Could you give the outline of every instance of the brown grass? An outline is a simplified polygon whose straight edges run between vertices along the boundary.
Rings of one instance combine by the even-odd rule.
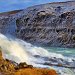
[[[31,68],[27,68],[25,69],[21,69],[14,73],[16,74],[13,75],[57,75],[56,71],[52,69],[43,69],[37,68],[29,69]]]

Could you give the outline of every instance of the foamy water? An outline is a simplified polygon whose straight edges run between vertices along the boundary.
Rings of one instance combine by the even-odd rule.
[[[48,65],[44,65],[45,62],[49,62],[49,60],[45,60],[45,58],[50,58],[48,59],[52,58],[57,57],[55,58],[60,58],[64,60],[66,60],[70,62],[72,61],[72,58],[64,57],[63,55],[54,53],[53,52],[49,52],[49,51],[41,47],[37,47],[32,45],[31,44],[24,41],[20,39],[14,38],[12,38],[8,36],[6,36],[0,33],[0,46],[2,49],[4,59],[5,58],[9,59],[18,63],[23,62],[27,62],[25,63],[30,64],[34,66],[35,67],[49,68],[53,68],[57,70],[59,72],[61,72],[61,75],[74,75],[74,72],[72,70],[63,68],[60,69],[59,67],[51,67]],[[37,56],[39,57],[34,57]]]

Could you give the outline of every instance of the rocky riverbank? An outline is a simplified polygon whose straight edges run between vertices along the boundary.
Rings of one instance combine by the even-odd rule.
[[[17,63],[7,59],[3,59],[1,50],[0,52],[0,75],[57,75],[56,71],[52,69],[47,69],[35,68],[31,65],[27,65],[25,62],[18,64]]]

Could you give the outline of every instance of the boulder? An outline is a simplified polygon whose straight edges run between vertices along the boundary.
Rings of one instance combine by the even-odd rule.
[[[15,69],[16,70],[27,68],[33,68],[33,66],[32,65],[28,65],[24,62],[22,62],[16,66]]]

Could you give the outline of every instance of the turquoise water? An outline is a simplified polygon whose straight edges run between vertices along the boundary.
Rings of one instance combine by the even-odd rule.
[[[45,47],[45,49],[46,49],[50,52],[54,52],[55,53],[65,55],[63,56],[75,57],[75,48],[65,48],[53,47]]]

